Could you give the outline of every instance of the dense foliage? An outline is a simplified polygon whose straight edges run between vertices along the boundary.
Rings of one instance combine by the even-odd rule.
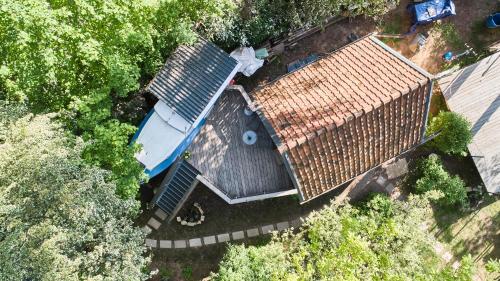
[[[471,143],[472,139],[471,126],[470,122],[463,116],[454,112],[443,112],[443,111],[431,120],[427,130],[427,134],[431,135],[438,132],[440,134],[430,142],[430,143],[443,152],[449,154],[465,154],[467,149],[467,145]]]
[[[216,40],[223,46],[229,48],[241,45],[258,45],[264,40],[270,38],[277,38],[291,30],[322,24],[328,18],[332,16],[352,16],[365,15],[371,17],[377,17],[383,15],[392,7],[399,3],[399,0],[292,0],[255,0],[251,1],[246,1],[238,7],[231,9],[228,8],[226,18],[221,22],[217,22],[218,26],[225,26],[225,28],[211,28],[215,35]]]
[[[146,280],[144,270],[150,259],[145,256],[144,237],[142,231],[131,224],[138,211],[138,202],[133,199],[122,199],[115,194],[115,183],[106,180],[108,172],[88,165],[80,157],[84,144],[81,140],[68,137],[59,124],[52,122],[53,115],[37,115],[25,114],[25,110],[19,107],[11,107],[0,101],[0,187],[0,280]]]
[[[428,158],[420,160],[418,164],[415,177],[419,179],[415,182],[415,191],[418,193],[424,193],[431,190],[439,190],[445,195],[438,200],[440,204],[446,206],[457,206],[455,205],[465,206],[467,202],[467,197],[465,184],[458,175],[452,176],[446,171],[437,155],[433,154],[428,157]]]
[[[128,124],[121,123],[112,115],[114,104],[140,89],[140,82],[146,80],[154,74],[174,47],[181,43],[191,42],[195,37],[192,27],[201,22],[215,26],[230,1],[210,0],[173,0],[167,1],[121,0],[70,1],[44,0],[22,0],[18,1],[0,0],[0,99],[26,102],[34,112],[63,112],[67,125],[73,132],[84,135],[91,145],[85,157],[87,161],[98,164],[112,171],[119,187],[119,194],[132,197],[137,191],[139,182],[142,178],[142,169],[133,156],[135,147],[128,147],[128,138],[135,128]]]
[[[216,280],[451,280],[471,280],[472,272],[472,259],[464,259],[461,266],[457,271],[448,266],[444,266],[433,250],[434,239],[423,226],[430,213],[427,197],[436,197],[437,193],[428,194],[424,197],[411,195],[407,202],[393,201],[384,196],[377,195],[362,207],[332,205],[310,215],[303,227],[297,234],[287,233],[277,237],[269,244],[260,247],[230,246],[228,252],[221,263],[219,272],[212,277]]]

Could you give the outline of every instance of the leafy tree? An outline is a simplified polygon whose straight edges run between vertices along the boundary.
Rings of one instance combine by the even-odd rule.
[[[258,45],[268,38],[277,38],[284,35],[289,31],[300,28],[323,24],[327,18],[338,16],[347,16],[352,17],[360,15],[364,15],[375,18],[380,16],[388,12],[389,8],[398,4],[399,0],[290,0],[255,0],[251,1],[246,1],[239,7],[227,8],[227,13],[223,20],[218,22],[214,25],[209,25],[216,41],[221,45],[229,49],[241,45]]]
[[[467,149],[467,145],[471,143],[472,139],[471,126],[470,122],[463,116],[454,112],[444,112],[442,111],[435,117],[431,121],[427,129],[427,134],[431,135],[438,132],[440,134],[430,142],[438,149],[447,154],[465,154]]]
[[[465,206],[467,202],[467,197],[465,183],[457,176],[450,176],[448,172],[444,168],[438,156],[434,154],[425,159],[421,160],[418,164],[416,175],[418,178],[415,185],[415,189],[417,193],[424,193],[431,190],[440,190],[444,195],[439,201],[440,204],[448,206],[460,205]]]
[[[134,196],[138,188],[138,182],[143,179],[143,173],[132,156],[136,148],[128,146],[128,139],[135,130],[130,124],[119,124],[115,115],[112,119],[111,114],[114,104],[140,88],[140,83],[153,75],[163,63],[168,55],[178,44],[191,42],[195,37],[194,28],[203,23],[216,27],[227,7],[232,5],[230,0],[127,0],[64,1],[54,0],[0,0],[0,99],[27,103],[34,113],[61,112],[69,128],[78,135],[83,134],[93,147],[86,149],[95,155],[86,154],[84,158],[92,163],[97,163],[113,172],[121,195]],[[210,36],[211,30],[204,27],[204,32]]]
[[[407,202],[393,201],[382,195],[375,196],[366,204],[360,207],[332,205],[310,215],[301,229],[295,234],[289,232],[276,236],[270,244],[258,247],[230,246],[220,265],[219,273],[213,275],[214,280],[451,280],[471,280],[471,263],[466,260],[458,270],[454,270],[449,266],[445,266],[433,250],[435,239],[423,226],[431,211],[427,199],[440,197],[438,192],[432,192],[422,196],[411,196]]]
[[[69,137],[58,123],[53,122],[54,115],[26,115],[22,117],[3,118],[21,110],[0,102],[0,130],[3,134],[3,140],[0,144],[0,225],[0,280],[145,280],[148,276],[143,272],[150,259],[145,256],[144,237],[142,231],[132,225],[132,219],[136,216],[139,209],[138,202],[132,199],[121,200],[115,193],[115,182],[107,180],[109,172],[86,164],[80,157],[84,144],[82,140]]]

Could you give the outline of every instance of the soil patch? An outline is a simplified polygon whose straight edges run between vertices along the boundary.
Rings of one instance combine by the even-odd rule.
[[[185,213],[187,209],[191,208],[195,202],[199,203],[204,212],[205,220],[202,224],[191,227],[182,225],[174,219],[169,223],[163,223],[161,227],[150,235],[150,237],[164,240],[187,239],[217,234],[243,230],[263,225],[292,220],[300,216],[304,216],[313,210],[320,208],[326,204],[342,191],[345,185],[338,188],[310,202],[303,204],[299,204],[298,196],[291,196],[281,197],[245,203],[230,205],[202,184],[200,184],[195,189],[179,212],[179,214]]]

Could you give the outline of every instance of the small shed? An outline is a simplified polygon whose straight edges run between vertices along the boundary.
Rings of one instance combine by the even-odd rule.
[[[134,137],[133,141],[142,145],[141,151],[136,154],[136,158],[144,165],[146,174],[150,177],[154,177],[172,165],[177,158],[182,154],[199,132],[209,112],[240,67],[239,63],[218,47],[200,37],[192,45],[180,45],[168,59],[164,66],[145,89],[158,98],[158,102],[144,119]]]
[[[439,79],[438,82],[450,110],[464,115],[472,124],[473,141],[468,148],[480,175],[488,191],[492,193],[500,193],[500,78],[500,53],[496,53],[472,65],[457,71],[448,76]]]

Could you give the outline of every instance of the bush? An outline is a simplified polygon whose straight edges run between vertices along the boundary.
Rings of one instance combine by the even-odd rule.
[[[418,179],[415,185],[415,191],[421,194],[433,190],[438,190],[442,192],[444,196],[437,201],[444,206],[452,206],[456,205],[465,206],[467,199],[465,184],[458,176],[450,176],[448,172],[444,168],[438,156],[436,155],[430,155],[428,158],[420,161],[417,166],[417,175]]]
[[[466,153],[467,145],[471,143],[472,139],[471,126],[470,122],[463,116],[457,113],[451,112],[440,112],[437,116],[432,119],[427,129],[427,135],[431,135],[439,132],[439,135],[431,141],[431,145],[432,145],[441,151],[447,154],[460,154],[464,155]]]

